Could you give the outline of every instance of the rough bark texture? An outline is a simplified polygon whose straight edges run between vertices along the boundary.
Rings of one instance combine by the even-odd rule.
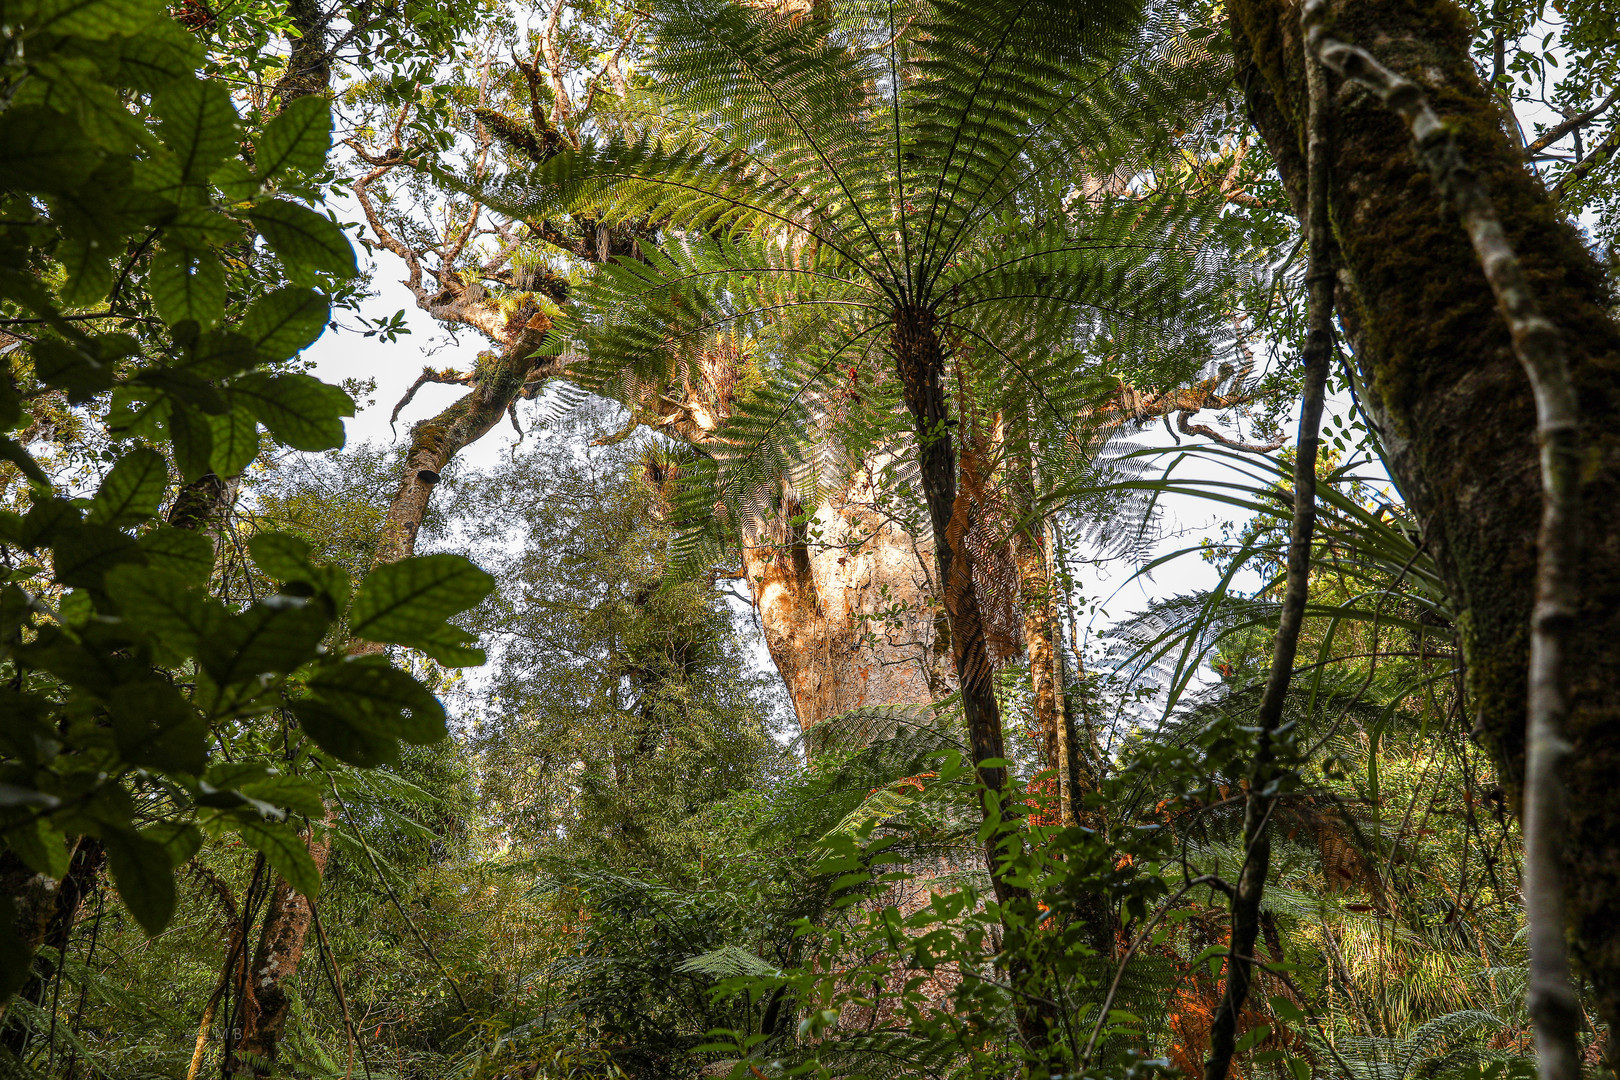
[[[292,1006],[289,984],[300,966],[312,916],[311,901],[278,876],[273,887],[248,976],[252,984],[241,1014],[242,1037],[234,1049],[245,1058],[255,1076],[271,1075]],[[318,872],[323,875],[330,851],[330,837],[323,833],[310,841],[308,850]],[[239,1071],[242,1065],[232,1062],[230,1071]]]
[[[1329,211],[1338,248],[1341,319],[1369,392],[1365,403],[1380,427],[1393,474],[1409,500],[1450,585],[1467,666],[1469,706],[1513,787],[1522,773],[1529,639],[1540,494],[1532,396],[1493,296],[1456,218],[1446,212],[1427,173],[1416,162],[1404,123],[1364,89],[1337,84]],[[1620,1023],[1620,796],[1612,780],[1620,762],[1620,436],[1614,431],[1620,339],[1604,277],[1502,126],[1502,114],[1467,57],[1469,26],[1460,8],[1442,0],[1337,0],[1325,24],[1331,35],[1360,45],[1421,86],[1488,189],[1540,302],[1564,334],[1591,447],[1583,498],[1589,514],[1580,610],[1570,644],[1571,852],[1579,853],[1568,899],[1577,956],[1592,979],[1604,1019]],[[1296,208],[1302,209],[1306,102],[1299,6],[1287,0],[1233,0],[1230,6],[1238,73],[1252,117],[1276,158]]]
[[[975,763],[1005,757],[999,708],[994,694],[993,671],[965,540],[972,523],[971,499],[957,490],[957,457],[953,447],[950,417],[943,386],[945,357],[934,315],[924,309],[898,312],[893,333],[893,345],[906,403],[916,426],[919,447],[921,483],[933,526],[936,561],[949,623],[951,649]],[[987,788],[999,792],[1006,786],[1007,770],[993,765],[977,770]],[[989,857],[999,896],[1004,888],[994,870],[996,860],[993,848]]]
[[[841,499],[815,510],[811,526],[777,537],[760,536],[743,547],[743,564],[770,654],[789,691],[802,729],[808,732],[826,718],[867,706],[928,704],[947,693],[942,637],[936,628],[937,593],[912,536],[870,510],[870,486],[859,481]]]

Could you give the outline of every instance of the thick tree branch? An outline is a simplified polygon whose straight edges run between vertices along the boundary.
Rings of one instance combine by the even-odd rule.
[[[1526,146],[1526,156],[1530,158],[1546,149],[1579,128],[1585,127],[1620,100],[1620,86],[1617,86],[1605,99],[1591,109],[1571,117],[1551,129]]]

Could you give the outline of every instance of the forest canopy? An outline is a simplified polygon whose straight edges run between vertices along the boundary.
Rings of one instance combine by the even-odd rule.
[[[1595,0],[533,0],[0,0],[0,1076],[27,1078],[945,1078],[1285,1080],[1578,1080],[1620,1073],[1620,277],[1620,22]]]

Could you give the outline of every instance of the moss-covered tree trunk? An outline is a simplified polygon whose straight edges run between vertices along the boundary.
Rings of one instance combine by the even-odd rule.
[[[1471,715],[1515,788],[1523,760],[1529,628],[1541,502],[1532,394],[1467,238],[1416,161],[1404,124],[1364,90],[1333,81],[1337,112],[1331,153],[1330,214],[1337,250],[1340,318],[1368,391],[1366,406],[1381,429],[1389,464],[1447,578],[1458,614]],[[1620,329],[1610,316],[1611,296],[1600,269],[1532,172],[1468,55],[1471,26],[1462,10],[1446,0],[1334,0],[1327,23],[1332,36],[1363,46],[1394,70],[1420,84],[1487,186],[1543,306],[1565,335],[1592,451],[1584,491],[1582,610],[1571,643],[1571,855],[1569,908],[1576,952],[1595,986],[1603,1017],[1620,1024],[1620,788],[1613,779],[1620,774],[1620,435],[1614,422],[1620,407]],[[1299,5],[1291,0],[1230,0],[1237,76],[1255,124],[1275,156],[1295,209],[1302,211],[1306,101]]]

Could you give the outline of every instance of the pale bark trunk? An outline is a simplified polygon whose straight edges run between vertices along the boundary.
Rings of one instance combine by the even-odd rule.
[[[814,544],[807,541],[803,528],[796,535],[756,536],[743,546],[743,564],[768,649],[791,697],[802,729],[807,732],[828,718],[866,707],[928,704],[949,692],[936,589],[920,558],[914,538],[891,522],[883,521],[864,504],[871,491],[865,484],[857,484],[840,500],[818,509],[813,516]]]

